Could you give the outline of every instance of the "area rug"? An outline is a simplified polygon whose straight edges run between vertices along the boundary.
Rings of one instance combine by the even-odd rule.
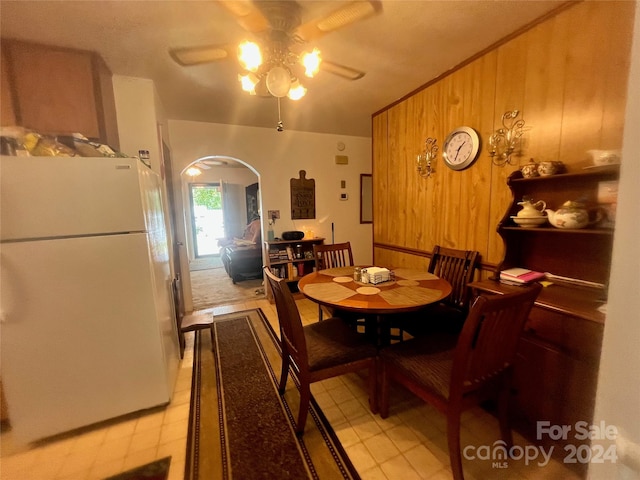
[[[161,459],[125,472],[109,477],[104,480],[166,480],[168,476],[171,458],[172,457],[166,457]]]
[[[185,479],[191,480],[208,479],[240,480],[249,479],[359,479],[358,475],[336,436],[313,398],[304,434],[300,439],[295,435],[294,426],[298,410],[299,393],[296,384],[289,378],[284,398],[277,393],[277,385],[281,364],[281,354],[278,340],[261,310],[255,309],[216,317],[213,326],[214,346],[208,333],[194,332],[194,358]]]
[[[198,271],[211,269],[216,268],[223,268],[223,263],[221,259],[220,255],[209,255],[197,258],[189,262],[189,267],[190,271]]]
[[[263,279],[253,279],[241,281],[234,284],[231,279],[227,274],[224,268],[220,268],[210,269],[190,272],[192,294],[193,310],[200,310],[222,305],[229,305],[264,298]]]

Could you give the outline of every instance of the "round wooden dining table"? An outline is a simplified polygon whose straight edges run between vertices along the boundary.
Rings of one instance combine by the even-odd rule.
[[[363,318],[375,318],[377,325],[377,344],[382,345],[389,344],[389,326],[387,316],[420,310],[426,306],[446,298],[451,292],[452,288],[448,281],[426,271],[402,268],[393,269],[394,279],[377,284],[363,283],[353,279],[354,265],[317,271],[306,275],[298,280],[298,289],[306,297],[318,304],[337,309],[361,314]]]

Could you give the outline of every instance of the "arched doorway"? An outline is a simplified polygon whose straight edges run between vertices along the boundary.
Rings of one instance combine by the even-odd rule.
[[[184,215],[185,248],[187,253],[189,282],[185,282],[184,294],[191,297],[192,310],[198,310],[218,305],[232,303],[258,297],[262,290],[262,277],[257,275],[232,279],[225,270],[220,253],[220,245],[229,242],[233,243],[233,238],[241,238],[247,225],[253,220],[253,212],[260,211],[261,200],[259,186],[259,174],[249,165],[239,160],[227,157],[209,156],[195,160],[181,172],[181,190]],[[262,250],[261,241],[257,241],[257,253],[259,263],[262,258]],[[183,268],[183,278],[187,273]]]

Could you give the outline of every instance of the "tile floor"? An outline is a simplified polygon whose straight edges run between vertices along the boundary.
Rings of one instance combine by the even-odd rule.
[[[167,456],[172,456],[169,480],[183,479],[189,406],[192,354],[190,342],[192,336],[187,334],[188,347],[180,367],[172,402],[165,408],[158,408],[92,427],[73,435],[68,435],[27,448],[14,446],[10,431],[1,434],[0,480],[99,480]],[[451,478],[447,451],[444,418],[432,408],[402,390],[393,395],[390,416],[384,420],[368,411],[363,379],[356,375],[348,375],[313,384],[313,393],[363,480],[438,480]],[[576,479],[581,478],[554,460],[542,468],[531,462],[527,466],[523,460],[509,461],[509,468],[493,468],[490,460],[463,461],[466,480],[495,479],[535,480],[540,479]],[[496,420],[479,408],[463,414],[462,445],[491,446],[499,437]],[[245,303],[215,308],[214,312],[219,314],[260,307],[277,330],[277,317],[274,305],[262,299]],[[299,300],[298,305],[304,322],[317,321],[317,305],[307,300]],[[527,443],[515,434],[515,444],[523,446]]]

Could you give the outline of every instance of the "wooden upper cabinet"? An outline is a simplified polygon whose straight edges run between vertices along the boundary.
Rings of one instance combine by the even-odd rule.
[[[14,125],[17,123],[9,83],[8,64],[6,56],[4,53],[4,45],[0,59],[1,60],[0,71],[0,125],[7,126]]]
[[[93,52],[60,48],[12,40],[3,40],[2,50],[3,78],[4,85],[5,66],[14,110],[16,124],[43,134],[56,135],[68,135],[77,132],[115,148],[119,148],[114,96],[110,71],[102,59]],[[4,111],[3,107],[3,124],[5,124]]]

